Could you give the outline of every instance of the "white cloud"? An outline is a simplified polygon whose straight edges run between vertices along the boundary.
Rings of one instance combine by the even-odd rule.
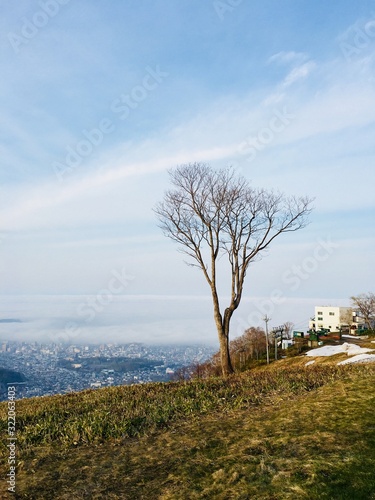
[[[312,61],[303,64],[291,70],[284,80],[282,85],[284,88],[288,87],[293,84],[299,80],[304,79],[316,68],[316,63]]]
[[[148,179],[178,164],[193,161],[204,161],[222,164],[244,161],[246,167],[246,158],[239,154],[239,146],[244,139],[255,135],[267,125],[273,113],[261,100],[259,104],[250,97],[230,104],[227,112],[223,101],[208,108],[206,112],[177,128],[173,127],[162,136],[139,143],[126,153],[122,152],[122,147],[103,152],[103,169],[93,173],[87,168],[68,174],[62,184],[55,180],[36,185],[9,188],[2,195],[3,205],[0,230],[12,230],[65,225],[78,225],[85,222],[121,220],[128,211],[135,219],[150,211],[157,194],[153,185],[146,181],[138,194],[134,194],[135,186],[141,187],[141,179]],[[354,133],[360,134],[359,129],[374,122],[372,104],[375,100],[375,91],[370,83],[355,82],[344,86],[330,81],[306,102],[293,94],[286,96],[280,109],[286,104],[286,109],[296,117],[283,132],[275,136],[274,140],[259,155],[258,166],[265,160],[268,152],[281,145],[287,146],[290,154],[300,146],[301,140],[321,137],[321,151],[331,146],[332,138],[328,139],[327,134],[339,134],[352,126]],[[290,84],[307,75],[312,66],[310,62],[306,67],[298,69],[289,79]],[[316,145],[314,151],[300,150],[309,163],[309,153],[316,157]],[[293,161],[289,161],[288,170],[296,168]],[[273,164],[281,163],[279,158],[273,158]]]
[[[281,51],[271,56],[267,61],[267,64],[275,63],[285,65],[292,63],[301,63],[305,61],[309,58],[308,54],[300,52],[290,51]]]

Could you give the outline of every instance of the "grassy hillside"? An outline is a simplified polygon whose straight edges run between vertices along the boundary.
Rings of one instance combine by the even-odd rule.
[[[291,366],[285,363],[235,376],[227,380],[213,379],[202,381],[111,388],[68,395],[17,401],[18,448],[17,497],[21,499],[77,498],[172,499],[292,499],[297,498],[320,499],[375,499],[375,387],[374,383],[375,365],[337,367],[328,363],[306,367],[294,361]],[[5,407],[1,404],[2,434],[5,430]],[[5,492],[6,485],[4,480],[0,491]],[[8,470],[2,467],[2,477]]]

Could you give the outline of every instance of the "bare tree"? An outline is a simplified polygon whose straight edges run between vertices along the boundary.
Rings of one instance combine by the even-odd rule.
[[[182,366],[184,367],[181,367],[175,371],[172,377],[172,379],[180,382],[189,380],[191,377],[191,371],[190,367],[186,366]]]
[[[340,323],[339,326],[341,333],[351,333],[352,326],[353,322],[353,309],[351,308],[343,308],[340,313],[340,317],[339,319]]]
[[[250,352],[250,356],[252,359],[255,354],[257,360],[259,360],[259,356],[265,353],[267,348],[266,343],[266,336],[265,332],[262,328],[258,327],[251,327],[244,331],[243,337],[245,340],[246,347]]]
[[[306,225],[311,202],[308,197],[286,197],[282,194],[251,187],[245,178],[236,176],[233,169],[215,170],[206,164],[194,163],[179,166],[169,172],[173,188],[165,193],[164,200],[156,206],[155,211],[165,235],[181,245],[180,250],[192,259],[188,264],[195,266],[202,270],[211,290],[214,316],[219,338],[222,372],[225,377],[233,372],[229,349],[229,330],[231,318],[241,301],[246,273],[250,263],[262,254],[274,239],[282,233],[299,230]],[[218,258],[223,254],[227,255],[231,291],[229,303],[223,308],[220,303],[218,289]]]
[[[283,328],[284,326],[283,335],[284,333],[283,338],[287,340],[288,340],[292,338],[292,334],[294,326],[294,323],[289,321],[285,323],[284,322]]]
[[[375,297],[374,293],[370,292],[368,293],[364,293],[357,296],[352,296],[351,299],[354,308],[357,308],[363,318],[366,325],[368,329],[372,329],[374,324],[375,318]]]

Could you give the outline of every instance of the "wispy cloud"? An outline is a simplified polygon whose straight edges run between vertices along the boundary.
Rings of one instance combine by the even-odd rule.
[[[282,65],[287,65],[292,63],[295,64],[300,64],[304,62],[310,58],[307,53],[291,51],[281,51],[271,56],[267,61],[267,65],[268,64],[274,63]]]
[[[4,77],[0,82],[0,131],[1,141],[0,228],[2,289],[39,292],[100,290],[110,269],[127,264],[138,273],[133,293],[194,293],[203,284],[185,265],[173,246],[160,235],[152,209],[168,187],[167,169],[183,162],[205,161],[218,168],[232,163],[256,186],[279,189],[290,194],[307,194],[317,197],[313,223],[297,236],[307,244],[325,231],[337,236],[356,232],[370,234],[375,201],[373,195],[375,75],[374,55],[375,31],[372,13],[356,21],[357,11],[366,12],[364,0],[334,8],[321,0],[313,5],[325,26],[316,37],[316,19],[309,10],[291,8],[285,17],[285,5],[275,1],[272,17],[262,2],[244,2],[220,23],[209,2],[114,2],[110,9],[99,2],[71,2],[15,55],[5,35],[10,31],[21,32],[24,16],[30,19],[43,2],[18,1],[14,8],[6,8],[0,23],[5,34],[2,41]],[[332,286],[341,293],[352,283],[370,283],[370,277],[372,242],[358,240],[361,250],[344,242],[351,250],[332,263]],[[87,138],[83,131],[93,131],[104,118],[111,118],[115,128],[59,181],[52,167],[54,160],[68,165],[67,148],[75,148]],[[142,99],[145,68],[158,66],[169,75],[147,99]],[[281,261],[276,259],[256,274],[257,293],[266,294]],[[239,147],[255,138],[263,141],[255,160],[250,163]],[[129,103],[129,116],[123,120],[110,108],[116,98]],[[362,252],[359,275],[347,265],[354,253]],[[295,236],[288,254],[291,260],[304,254],[306,248],[297,249]],[[342,52],[341,41],[355,47],[349,62]],[[287,127],[280,117],[293,116]],[[317,278],[314,294],[322,288]],[[354,217],[348,222],[348,209]]]
[[[372,104],[375,100],[375,91],[370,81],[365,82],[358,76],[345,86],[341,85],[345,74],[345,62],[325,65],[318,68],[314,62],[310,61],[293,69],[285,79],[280,82],[279,87],[284,89],[279,100],[273,98],[272,89],[266,89],[261,100],[250,94],[239,99],[229,98],[210,103],[198,115],[183,123],[174,123],[160,136],[141,141],[133,141],[131,148],[120,145],[102,150],[101,156],[93,161],[94,169],[88,167],[73,174],[60,184],[53,178],[38,185],[33,184],[10,188],[4,193],[0,229],[5,230],[66,224],[69,218],[73,224],[96,219],[105,220],[111,217],[121,218],[121,213],[114,213],[117,207],[137,207],[136,215],[150,211],[150,197],[142,203],[143,195],[137,200],[129,194],[130,179],[139,179],[163,172],[178,164],[195,161],[203,161],[222,164],[247,162],[238,155],[239,144],[266,124],[278,106],[292,112],[296,117],[284,133],[277,137],[272,147],[287,146],[290,153],[295,147],[301,148],[300,141],[321,137],[320,152],[333,146],[332,134],[339,134],[351,127],[364,127],[374,123]],[[303,81],[315,70],[319,72],[320,87],[310,94]],[[97,195],[104,201],[99,214],[94,210]],[[316,154],[316,145],[311,151],[305,149],[304,156],[313,158]],[[118,201],[126,193],[132,204]],[[93,210],[80,210],[79,206],[92,206]],[[258,177],[262,172],[252,172],[251,177]],[[292,163],[287,168],[290,172],[294,168]],[[331,134],[330,140],[325,134]]]
[[[310,61],[303,64],[292,69],[288,75],[287,75],[282,84],[284,88],[288,87],[298,81],[307,78],[312,71],[316,68],[316,62]]]

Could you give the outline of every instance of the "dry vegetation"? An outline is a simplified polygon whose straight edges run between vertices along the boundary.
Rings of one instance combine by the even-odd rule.
[[[286,498],[331,499],[375,499],[375,432],[373,414],[375,395],[374,383],[375,365],[339,367],[326,363],[305,368],[300,360],[291,366],[286,362],[224,379],[197,380],[188,382],[112,388],[69,395],[18,401],[17,408],[19,466],[17,476],[18,498],[53,499],[97,498],[152,499],[282,499]],[[2,403],[1,414],[3,427],[5,407]],[[7,470],[2,467],[3,478]]]

